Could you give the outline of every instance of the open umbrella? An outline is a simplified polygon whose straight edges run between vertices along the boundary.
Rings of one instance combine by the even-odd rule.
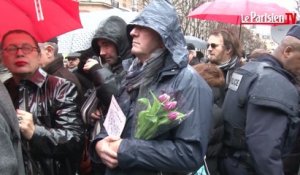
[[[242,20],[242,16],[246,17],[247,16],[256,15],[257,17],[256,19],[262,21],[256,23],[265,24],[271,24],[272,22],[267,23],[263,20],[271,19],[268,17],[273,17],[282,15],[286,17],[286,13],[289,13],[289,10],[273,2],[267,2],[260,0],[214,0],[216,1],[204,3],[189,13],[188,17],[201,19],[204,20],[208,20],[239,25],[248,21],[244,17]],[[291,22],[296,19],[291,19],[290,23]],[[263,16],[266,19],[262,19]],[[290,16],[293,18],[294,16]]]
[[[79,16],[79,12],[78,1],[74,0],[0,0],[0,12],[1,10],[0,21],[1,25],[0,30],[0,38],[5,33],[10,30],[17,29],[22,29],[28,31],[36,37],[38,41],[43,42],[49,39],[69,31],[82,27]]]
[[[138,12],[130,12],[121,10],[116,8],[112,8],[112,9],[97,11],[91,12],[82,12],[80,13],[80,17],[83,27],[83,28],[72,31],[59,36],[58,39],[59,52],[61,53],[65,53],[76,52],[76,51],[88,49],[91,45],[91,41],[95,33],[95,31],[98,27],[100,22],[106,19],[111,16],[118,16],[122,18],[127,23],[134,19],[137,16]]]
[[[188,35],[184,36],[184,37],[186,41],[186,43],[191,43],[198,49],[207,49],[207,42],[197,37],[189,35]]]
[[[82,29],[77,29],[73,31],[68,32],[62,35],[58,36],[58,43],[59,53],[67,54],[72,52],[76,52],[82,50],[89,49],[87,48],[91,47],[91,41],[95,33],[95,30],[84,28],[80,28]]]
[[[275,26],[271,27],[271,34],[272,40],[278,44],[280,44],[281,40],[284,38],[288,31],[293,25],[278,25],[280,26]]]
[[[284,25],[272,26],[271,29],[271,36],[273,40],[274,41],[278,44],[280,44],[280,43],[287,33],[288,31],[293,25],[292,24],[290,25]],[[299,19],[296,23],[298,26],[300,23]]]

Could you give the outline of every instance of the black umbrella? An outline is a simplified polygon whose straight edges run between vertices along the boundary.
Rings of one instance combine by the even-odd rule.
[[[191,43],[196,47],[194,48],[201,49],[207,49],[207,42],[197,37],[189,35],[188,35],[184,36],[184,37],[186,41],[186,43]]]

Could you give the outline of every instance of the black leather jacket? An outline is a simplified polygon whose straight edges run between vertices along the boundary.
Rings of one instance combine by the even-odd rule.
[[[22,144],[26,174],[66,175],[75,174],[81,154],[83,133],[82,122],[75,99],[77,96],[77,90],[74,84],[64,79],[49,75],[41,69],[38,69],[31,79],[25,81],[25,86],[27,90],[27,101],[26,110],[32,113],[34,118],[35,126],[34,134],[31,140],[25,140],[23,137],[23,146]],[[13,77],[5,82],[5,84],[8,90],[16,108],[18,108],[18,85],[14,82]]]

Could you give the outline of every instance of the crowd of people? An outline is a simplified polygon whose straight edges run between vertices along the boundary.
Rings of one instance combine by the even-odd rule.
[[[299,175],[300,157],[300,147],[298,135],[299,123],[300,37],[300,25],[295,24],[287,33],[275,51],[270,53],[257,47],[246,61],[242,60],[242,45],[236,34],[227,29],[218,29],[211,31],[207,41],[207,55],[197,52],[193,44],[185,42],[176,10],[168,0],[152,0],[133,21],[127,24],[121,17],[112,16],[101,22],[92,40],[90,48],[68,54],[65,59],[58,51],[57,39],[53,38],[46,42],[40,44],[33,35],[23,30],[12,30],[3,35],[0,46],[2,65],[9,70],[10,76],[1,78],[0,87],[0,156],[0,174],[9,175],[187,175]],[[137,136],[137,130],[147,126],[143,122],[154,126],[156,132],[148,137]],[[112,135],[108,125],[113,126],[121,135]],[[159,113],[161,104],[167,114]],[[86,112],[93,105],[97,106],[90,113]],[[126,122],[118,121],[123,115]],[[147,116],[143,121],[141,116]]]

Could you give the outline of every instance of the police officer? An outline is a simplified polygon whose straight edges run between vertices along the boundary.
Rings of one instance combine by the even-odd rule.
[[[294,25],[289,31],[281,43],[273,53],[260,56],[257,60],[248,63],[234,72],[231,78],[223,106],[224,120],[224,151],[225,155],[222,160],[222,172],[229,175],[283,175],[282,156],[290,149],[296,134],[298,117],[298,92],[295,85],[300,79],[300,25]]]

